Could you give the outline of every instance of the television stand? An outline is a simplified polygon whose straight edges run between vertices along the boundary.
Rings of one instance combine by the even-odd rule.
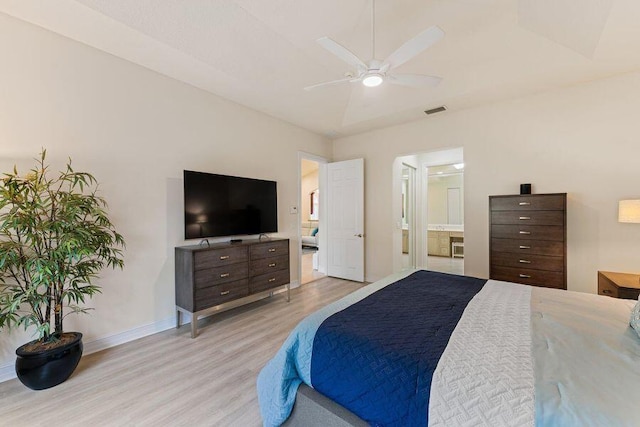
[[[289,239],[272,239],[268,241],[261,241],[257,239],[249,239],[236,243],[211,243],[209,247],[198,245],[175,247],[175,282],[176,328],[180,328],[182,312],[191,315],[191,338],[197,337],[197,323],[199,317],[224,311],[271,296],[277,288],[286,287],[287,293],[287,301],[290,301],[290,288]]]

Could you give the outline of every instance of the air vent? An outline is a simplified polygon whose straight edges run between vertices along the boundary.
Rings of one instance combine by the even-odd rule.
[[[437,113],[442,112],[447,110],[446,106],[439,106],[441,107],[432,108],[434,109],[424,110],[425,114],[430,115]]]

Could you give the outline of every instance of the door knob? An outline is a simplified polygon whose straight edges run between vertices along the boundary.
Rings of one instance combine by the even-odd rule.
[[[361,238],[363,237],[363,234],[356,234],[353,236]]]

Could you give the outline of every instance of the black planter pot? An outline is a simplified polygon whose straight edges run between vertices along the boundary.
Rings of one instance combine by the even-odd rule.
[[[53,387],[67,380],[74,371],[78,364],[82,355],[83,348],[82,339],[82,334],[78,332],[69,332],[62,335],[73,335],[73,341],[64,345],[53,349],[34,352],[25,350],[31,343],[20,346],[16,351],[17,357],[15,367],[17,376],[24,385],[33,390],[40,390]]]

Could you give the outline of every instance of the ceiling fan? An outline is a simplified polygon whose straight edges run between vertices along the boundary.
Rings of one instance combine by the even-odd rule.
[[[383,61],[375,59],[375,0],[372,0],[372,58],[367,64],[345,47],[328,37],[323,37],[317,40],[320,45],[339,58],[356,69],[357,74],[346,74],[345,78],[321,83],[303,88],[309,90],[349,82],[362,82],[363,86],[372,87],[378,86],[385,81],[394,84],[408,86],[435,86],[443,79],[439,77],[414,74],[394,74],[390,71],[410,60],[420,53],[440,40],[444,35],[443,30],[436,26],[429,27],[405,43]]]

